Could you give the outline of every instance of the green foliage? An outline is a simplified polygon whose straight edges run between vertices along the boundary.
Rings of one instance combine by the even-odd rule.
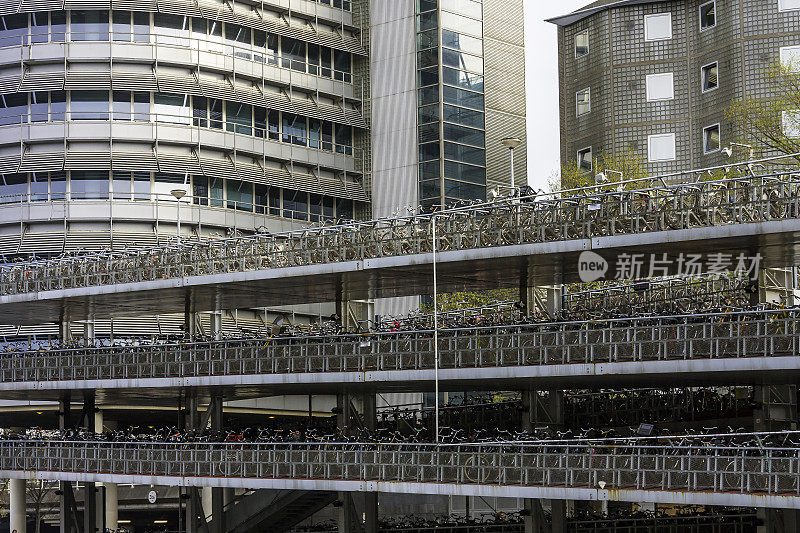
[[[552,176],[547,184],[552,192],[565,191],[585,187],[596,186],[595,175],[601,173],[605,173],[608,179],[607,183],[598,185],[598,190],[607,190],[620,187],[614,184],[620,181],[645,180],[648,176],[647,166],[643,158],[632,147],[627,147],[617,153],[605,152],[593,160],[593,170],[589,171],[579,168],[577,162],[571,161],[565,163],[562,167],[560,176]],[[642,183],[626,183],[622,187],[626,189],[642,187]]]
[[[800,152],[800,138],[787,135],[793,131],[800,132],[800,62],[785,63],[777,62],[768,66],[764,72],[770,97],[763,98],[747,95],[733,102],[725,112],[726,119],[732,122],[734,129],[739,135],[736,142],[753,145],[757,156],[772,153],[792,154]]]
[[[502,302],[515,301],[519,300],[519,294],[518,290],[512,289],[497,289],[488,291],[465,292],[443,293],[438,294],[438,312],[446,312],[487,306]],[[429,313],[433,311],[433,303],[431,299],[423,303],[421,310],[425,313]]]

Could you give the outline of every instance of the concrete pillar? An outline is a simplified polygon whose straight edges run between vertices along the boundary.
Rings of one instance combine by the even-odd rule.
[[[378,533],[378,513],[379,509],[378,502],[378,492],[367,492],[365,495],[365,512],[364,533]]]
[[[118,488],[116,483],[104,483],[104,500],[105,514],[104,527],[113,531],[119,528],[118,519]]]
[[[361,528],[357,527],[355,511],[351,493],[345,492],[338,492],[338,498],[340,505],[338,508],[337,524],[338,528],[338,533],[353,533]]]
[[[196,336],[196,330],[197,318],[192,299],[191,294],[187,293],[185,297],[184,316],[184,331],[187,336],[192,337]]]
[[[198,518],[201,513],[200,506],[201,508],[201,502],[196,488],[192,487],[187,487],[186,512],[185,518],[186,526],[186,533],[198,533]]]
[[[754,389],[754,397],[757,407],[754,411],[754,430],[759,431],[775,431],[796,430],[798,426],[797,386],[791,385],[756,385]]]
[[[95,334],[95,324],[94,317],[91,317],[84,322],[84,344],[88,346],[93,345],[96,337]]]
[[[777,509],[757,508],[757,517],[759,520],[757,528],[757,533],[796,533],[800,525],[800,511],[792,509]]]
[[[85,482],[83,491],[84,511],[84,522],[83,533],[96,533],[98,524],[97,519],[98,510],[97,499],[97,494],[95,482]],[[93,391],[84,392],[83,401],[83,410],[81,424],[90,432],[96,432],[96,413],[95,395]]]
[[[61,533],[71,533],[77,529],[77,526],[73,512],[74,503],[71,483],[63,481],[59,483],[59,520]],[[59,429],[64,430],[71,427],[70,396],[67,392],[59,402]]]
[[[551,500],[551,508],[552,522],[551,533],[567,533],[567,502],[564,500]]]
[[[198,533],[198,518],[201,514],[205,517],[205,510],[202,506],[202,502],[200,497],[196,488],[192,487],[187,487],[187,494],[185,514],[186,533]],[[196,393],[190,391],[186,393],[185,403],[186,407],[185,416],[185,428],[195,430],[199,429],[200,421],[200,415],[198,407],[198,401]],[[210,499],[208,508],[210,510]]]
[[[26,481],[23,479],[11,479],[9,484],[10,500],[10,533],[26,533]]]
[[[546,533],[548,530],[546,523],[546,518],[541,504],[541,500],[535,499],[524,499],[524,533]]]
[[[218,340],[221,338],[222,330],[222,311],[216,311],[211,313],[210,314],[210,335],[213,339]]]
[[[375,303],[371,300],[352,300],[348,301],[338,297],[336,304],[336,313],[339,317],[341,328],[345,331],[351,332],[368,331],[373,327],[375,312]]]
[[[543,286],[530,286],[524,278],[520,285],[520,290],[519,297],[527,315],[542,315],[546,316],[552,320],[558,319],[562,312],[563,300],[563,290],[561,285]]]
[[[213,487],[211,490],[211,517],[213,529],[210,533],[225,533],[224,504],[224,492],[222,487]],[[221,432],[223,428],[223,403],[222,396],[214,395],[211,400],[210,408],[211,429],[215,434]],[[206,512],[209,510],[204,506]]]

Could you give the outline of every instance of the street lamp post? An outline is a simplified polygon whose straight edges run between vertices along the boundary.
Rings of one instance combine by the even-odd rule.
[[[435,213],[431,216],[432,234],[433,286],[433,307],[434,329],[434,339],[433,337],[434,349],[435,409],[435,444],[439,443],[439,367],[438,330],[438,297],[437,274],[437,241],[436,222],[437,216]]]
[[[518,138],[510,137],[501,140],[502,144],[509,149],[510,157],[510,184],[512,191],[512,196],[516,196],[515,176],[514,157],[514,150],[522,144],[522,140]]]
[[[175,189],[170,192],[177,200],[177,243],[180,244],[181,240],[181,224],[180,209],[181,199],[186,195],[187,191],[183,189]]]

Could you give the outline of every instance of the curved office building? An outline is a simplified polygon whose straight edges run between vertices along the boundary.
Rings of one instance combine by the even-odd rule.
[[[0,3],[0,247],[3,256],[52,255],[79,249],[153,244],[175,238],[180,210],[183,238],[210,238],[261,230],[276,231],[331,218],[352,219],[358,211],[366,212],[369,199],[363,183],[368,125],[361,108],[366,79],[354,73],[365,57],[358,11],[346,0],[247,2],[214,0],[72,1],[7,0]],[[186,190],[179,204],[171,191]]]

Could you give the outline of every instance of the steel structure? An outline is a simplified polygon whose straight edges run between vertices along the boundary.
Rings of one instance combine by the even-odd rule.
[[[721,447],[705,444],[670,446],[620,442],[452,445],[380,444],[212,444],[28,441],[1,441],[0,446],[0,471],[4,476],[83,481],[250,488],[290,488],[310,490],[350,490],[517,497],[560,497],[570,499],[607,499],[669,503],[800,508],[800,450],[779,448]]]
[[[478,205],[434,214],[308,229],[300,231],[146,249],[81,255],[68,258],[6,265],[0,272],[0,295],[11,295],[157,280],[355,261],[429,253],[433,250],[432,223],[437,225],[436,249],[442,252],[586,239],[591,238],[794,219],[800,215],[800,179],[788,172],[757,177],[701,182],[691,184],[572,196],[559,193],[553,197]]]
[[[74,319],[88,318],[93,313],[111,316],[183,310],[187,288],[192,290],[191,305],[196,311],[429,293],[431,289],[432,224],[436,224],[436,245],[442,291],[516,286],[522,278],[530,284],[549,284],[577,277],[578,254],[583,251],[683,253],[737,251],[751,256],[758,249],[770,267],[791,265],[800,233],[798,181],[789,172],[764,176],[643,189],[575,195],[564,193],[543,200],[493,203],[440,213],[242,238],[6,265],[0,273],[0,320],[12,323],[37,323],[58,321],[66,313]],[[127,294],[135,291],[141,296],[133,303]]]
[[[732,380],[750,384],[760,379],[781,382],[795,378],[800,370],[800,309],[776,309],[759,311],[621,319],[592,322],[552,323],[444,330],[439,333],[440,379],[445,390],[464,390],[465,382],[475,385],[490,383],[496,389],[528,389],[534,379],[540,384],[557,381],[613,384],[639,378],[670,385],[678,374],[685,382]],[[126,394],[163,396],[177,386],[213,388],[239,387],[251,394],[290,389],[302,383],[307,391],[332,389],[345,384],[375,390],[420,390],[430,386],[434,364],[432,330],[373,334],[249,339],[220,341],[63,348],[8,352],[0,356],[0,395],[11,397],[23,392],[56,400],[63,391],[84,389],[127,390]],[[750,370],[734,377],[737,370]]]

